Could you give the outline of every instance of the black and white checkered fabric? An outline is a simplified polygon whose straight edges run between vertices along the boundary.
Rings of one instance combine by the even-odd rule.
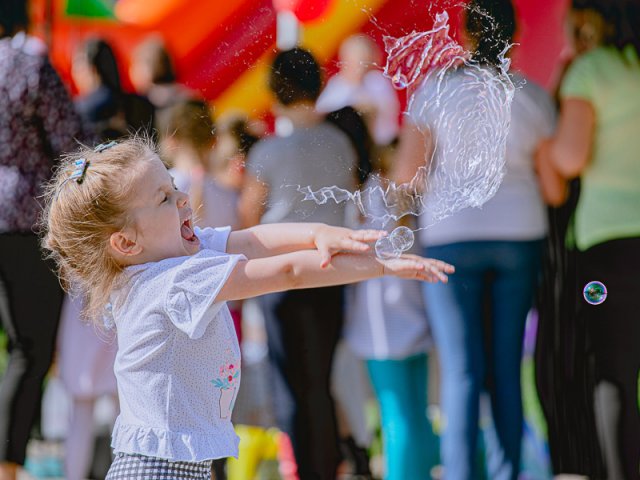
[[[175,462],[163,459],[134,454],[128,454],[118,453],[111,465],[105,480],[211,480],[211,460],[200,462],[189,462],[179,461]]]

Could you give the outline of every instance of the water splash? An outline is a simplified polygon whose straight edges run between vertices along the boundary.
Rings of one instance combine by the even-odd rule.
[[[307,187],[298,187],[305,200],[323,204],[330,200],[337,202],[352,201],[363,215],[381,221],[397,220],[406,215],[421,216],[422,228],[426,228],[464,208],[481,206],[497,192],[505,173],[506,142],[510,124],[511,106],[515,88],[508,73],[510,62],[506,56],[511,45],[506,45],[499,56],[500,64],[496,66],[481,65],[449,35],[449,18],[446,11],[437,15],[432,29],[425,32],[413,32],[400,38],[384,37],[388,58],[383,72],[397,89],[408,89],[408,120],[424,134],[428,146],[423,165],[419,166],[411,182],[400,185],[389,182],[357,192],[351,192],[335,187],[327,187],[314,191]],[[380,248],[397,256],[399,249],[393,248],[388,237]],[[382,214],[367,207],[373,199],[386,207]]]

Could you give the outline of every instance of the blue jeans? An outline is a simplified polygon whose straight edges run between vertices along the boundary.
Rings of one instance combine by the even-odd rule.
[[[386,465],[385,480],[429,479],[431,469],[438,464],[438,440],[427,417],[427,354],[418,354],[404,359],[394,360],[367,360],[367,366],[374,390],[380,406],[382,428]]]
[[[488,475],[493,480],[516,480],[519,470],[523,417],[520,380],[520,368],[525,320],[533,301],[537,283],[542,247],[542,241],[479,241],[457,243],[431,247],[425,252],[428,256],[449,262],[456,267],[456,273],[450,276],[448,284],[424,284],[423,290],[427,309],[441,361],[442,377],[442,405],[445,421],[441,444],[441,452],[446,480],[470,480],[480,477],[474,470],[478,430],[480,393],[486,390],[490,395],[494,428],[485,435]],[[483,314],[487,307],[491,312],[490,328],[486,328]]]

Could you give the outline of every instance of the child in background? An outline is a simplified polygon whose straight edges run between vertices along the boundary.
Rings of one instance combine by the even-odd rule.
[[[215,227],[230,226],[235,229],[238,225],[237,207],[242,179],[242,166],[246,152],[255,141],[244,140],[244,136],[249,137],[243,130],[244,123],[229,124],[222,134],[214,136],[215,126],[206,103],[199,100],[189,100],[170,107],[166,112],[162,146],[164,155],[172,166],[170,171],[179,190],[189,193],[196,213],[196,224],[201,227]],[[213,144],[217,143],[214,154]]]
[[[70,480],[81,480],[87,478],[93,457],[94,439],[94,409],[97,399],[106,395],[111,396],[117,403],[117,388],[113,369],[117,345],[114,336],[97,330],[95,325],[91,325],[81,321],[80,315],[83,303],[80,298],[66,295],[61,312],[60,327],[58,335],[58,361],[60,378],[72,402],[71,419],[65,445],[65,479]]]
[[[385,463],[384,480],[397,480],[431,478],[431,471],[439,462],[439,445],[427,415],[428,355],[431,345],[431,340],[419,281],[390,277],[382,277],[361,282],[347,288],[345,324],[342,335],[355,355],[365,360],[368,372],[380,409],[383,444]],[[387,175],[385,157],[381,157],[374,172],[367,180],[365,188],[385,187],[381,176]],[[381,219],[387,208],[381,197],[362,197],[370,203],[365,206],[367,212]],[[393,221],[383,221],[372,218],[361,218],[361,228],[380,228],[391,231],[398,225]]]
[[[150,131],[154,124],[154,107],[145,96],[124,92],[121,84],[116,53],[107,41],[97,38],[91,38],[84,42],[75,53],[73,59],[71,73],[79,94],[75,101],[76,109],[85,121],[92,125],[99,137],[103,141],[122,137],[128,131],[137,131],[141,129]]]
[[[231,189],[238,191],[242,188],[244,177],[244,168],[245,160],[251,149],[259,139],[262,133],[252,126],[246,117],[239,115],[232,115],[218,121],[216,146],[214,154],[213,177],[218,183]]]
[[[136,137],[115,144],[99,145],[94,151],[86,147],[63,158],[47,189],[43,219],[43,245],[56,262],[63,284],[79,285],[87,299],[86,318],[100,318],[105,310],[116,328],[118,344],[115,367],[121,411],[113,431],[112,446],[116,455],[106,479],[111,480],[148,478],[211,479],[211,460],[238,455],[238,439],[229,420],[240,378],[240,354],[226,302],[278,291],[351,283],[387,274],[430,281],[445,281],[454,268],[442,262],[409,255],[383,261],[371,254],[368,243],[381,237],[379,231],[358,231],[318,224],[273,224],[232,232],[227,228],[194,228],[188,196],[178,190],[152,145]]]

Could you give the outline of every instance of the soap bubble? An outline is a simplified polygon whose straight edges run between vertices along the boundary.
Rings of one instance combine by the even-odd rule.
[[[493,67],[478,63],[449,35],[448,14],[444,12],[437,16],[432,30],[428,32],[415,32],[400,38],[384,38],[389,57],[384,72],[389,77],[402,71],[409,80],[407,88],[409,96],[408,115],[412,122],[430,141],[432,148],[425,157],[422,175],[416,176],[423,207],[419,213],[423,214],[421,224],[426,228],[464,208],[481,206],[496,194],[505,173],[506,142],[511,118],[511,103],[516,89],[508,73],[510,64],[506,54],[510,45],[505,45],[499,58],[500,65]],[[418,62],[414,60],[416,50],[423,52]]]
[[[583,292],[584,297],[587,302],[592,305],[598,305],[602,303],[606,300],[607,294],[607,290],[605,286],[602,282],[596,281],[591,281],[585,285]]]
[[[390,181],[361,191],[351,192],[335,186],[327,186],[314,191],[309,187],[298,186],[298,191],[304,195],[304,200],[324,204],[330,200],[337,203],[352,201],[363,216],[384,222],[398,220],[407,215],[421,216],[421,227],[426,228],[464,208],[481,206],[496,194],[505,173],[506,143],[510,125],[512,103],[515,87],[508,73],[510,62],[506,55],[511,45],[500,45],[499,65],[491,66],[481,64],[449,35],[449,15],[445,11],[437,15],[432,29],[425,32],[413,32],[400,38],[384,37],[385,47],[388,54],[384,72],[396,89],[407,89],[408,116],[432,147],[410,182],[398,185]],[[373,201],[383,200],[384,212],[373,211],[367,206]]]
[[[414,234],[412,230],[405,226],[401,226],[394,229],[388,236],[382,237],[376,241],[375,249],[377,257],[383,260],[386,260],[399,257],[413,246],[414,240]]]
[[[407,78],[404,74],[399,71],[398,71],[393,75],[392,79],[392,83],[395,89],[401,90],[407,88],[407,87],[409,83]]]
[[[389,236],[385,236],[378,239],[375,244],[375,251],[378,258],[382,260],[387,260],[399,257],[402,253],[402,251],[395,248],[390,239]]]
[[[401,226],[394,229],[389,236],[391,243],[395,249],[404,252],[409,250],[413,246],[414,240],[414,235],[412,230],[405,226]]]

